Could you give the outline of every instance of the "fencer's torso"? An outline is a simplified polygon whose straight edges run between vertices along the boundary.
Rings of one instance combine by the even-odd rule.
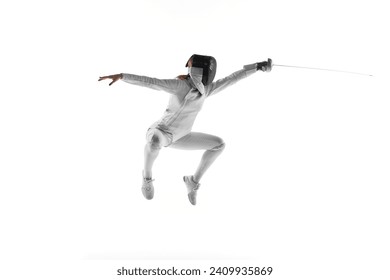
[[[202,95],[197,89],[190,87],[187,93],[174,95],[171,95],[168,105],[161,119],[154,123],[152,126],[172,135],[173,142],[191,132],[191,130],[197,115],[201,109],[206,98],[205,94]]]
[[[230,75],[222,79],[216,81],[205,87],[205,93],[201,94],[195,87],[193,81],[189,78],[185,80],[173,79],[159,79],[123,73],[123,81],[132,84],[165,91],[171,94],[171,96],[166,110],[161,118],[151,126],[171,135],[173,142],[190,133],[197,115],[201,109],[205,100],[223,89],[256,72],[256,64],[244,66],[244,69],[237,71]]]

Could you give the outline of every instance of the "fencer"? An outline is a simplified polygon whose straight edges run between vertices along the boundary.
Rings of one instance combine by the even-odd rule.
[[[257,71],[269,72],[272,68],[272,60],[246,65],[241,69],[226,77],[213,82],[216,74],[217,64],[215,57],[195,54],[190,57],[185,65],[188,69],[188,75],[180,75],[175,79],[160,79],[124,73],[100,77],[99,81],[107,79],[113,80],[108,84],[111,85],[119,80],[135,85],[146,87],[156,90],[161,90],[171,94],[168,105],[163,116],[149,127],[146,134],[146,144],[144,150],[144,165],[141,191],[147,200],[154,198],[154,190],[152,168],[161,148],[167,147],[185,150],[205,150],[194,174],[183,177],[190,203],[196,205],[197,192],[199,188],[202,177],[212,164],[225,148],[225,142],[219,137],[213,135],[192,131],[193,124],[204,102],[207,98],[216,94],[222,90],[251,75]]]

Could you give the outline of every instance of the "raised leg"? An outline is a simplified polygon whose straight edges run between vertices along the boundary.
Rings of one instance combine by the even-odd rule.
[[[142,187],[141,189],[143,194],[146,199],[151,200],[154,196],[154,189],[152,175],[152,168],[155,161],[160,151],[162,146],[167,146],[168,140],[160,130],[156,129],[152,129],[148,131],[147,138],[147,142],[144,149],[144,165]]]
[[[158,156],[160,151],[162,147],[167,145],[168,144],[168,140],[167,138],[160,130],[156,129],[152,129],[148,131],[147,138],[147,142],[144,149],[144,178],[152,179],[152,168],[155,161]]]
[[[188,195],[189,200],[192,205],[196,205],[197,192],[200,186],[199,182],[205,173],[214,162],[219,155],[221,154],[225,147],[224,141],[220,138],[212,135],[201,133],[192,132],[176,141],[177,142],[172,143],[170,147],[179,149],[190,150],[206,150],[203,154],[199,164],[194,174],[190,176],[184,176],[183,179],[185,183],[187,189]]]
[[[224,143],[221,144],[209,150],[206,150],[203,155],[196,171],[193,176],[194,181],[199,183],[201,179],[205,173],[223,151],[225,147]]]
[[[219,155],[221,154],[225,147],[224,141],[219,137],[212,135],[203,133],[195,132],[191,132],[170,145],[169,147],[186,150],[206,150],[202,156],[201,160],[193,176],[193,180],[197,183],[199,182],[205,173],[214,162]]]

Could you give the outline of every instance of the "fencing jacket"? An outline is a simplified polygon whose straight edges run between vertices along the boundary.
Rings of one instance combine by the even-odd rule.
[[[201,109],[205,99],[234,84],[240,80],[256,72],[256,63],[244,66],[244,68],[224,78],[218,80],[204,87],[206,92],[202,95],[196,88],[193,81],[190,77],[185,80],[173,79],[160,79],[130,74],[122,73],[122,80],[128,83],[153,89],[165,91],[171,94],[168,106],[162,118],[153,124],[150,128],[157,128],[170,136],[173,142],[190,133],[197,115]]]

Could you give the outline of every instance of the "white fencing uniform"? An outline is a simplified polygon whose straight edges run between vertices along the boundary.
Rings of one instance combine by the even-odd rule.
[[[149,132],[154,129],[160,130],[167,139],[164,146],[168,146],[176,142],[179,144],[178,140],[187,135],[186,143],[188,140],[188,136],[190,136],[191,130],[197,115],[201,109],[204,102],[207,98],[230,86],[256,72],[256,64],[247,65],[242,69],[224,78],[218,80],[204,87],[204,94],[201,94],[195,86],[191,76],[185,80],[173,79],[159,79],[123,73],[122,78],[123,81],[131,84],[150,88],[152,89],[165,91],[171,94],[168,106],[162,118],[156,122],[149,128]],[[179,148],[183,145],[175,145]],[[202,134],[206,137],[208,134]]]

